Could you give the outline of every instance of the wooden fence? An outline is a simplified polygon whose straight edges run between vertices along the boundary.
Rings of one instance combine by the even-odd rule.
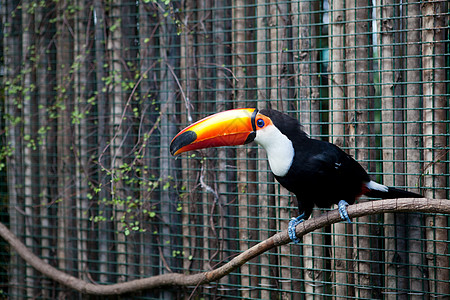
[[[174,159],[168,152],[170,141],[182,127],[214,112],[241,107],[275,108],[298,118],[313,138],[332,141],[352,155],[381,183],[422,193],[428,198],[449,198],[449,136],[450,54],[449,5],[447,1],[325,1],[311,0],[274,2],[259,0],[139,1],[61,0],[57,1],[5,0],[0,4],[2,20],[2,57],[0,74],[2,78],[0,172],[1,219],[35,254],[59,269],[87,281],[105,284],[168,273],[194,273],[215,268],[249,247],[286,228],[289,219],[297,215],[296,199],[274,181],[263,150],[253,145],[206,150]],[[164,299],[185,297],[274,299],[424,299],[449,297],[448,215],[394,213],[354,219],[352,224],[341,223],[305,235],[302,245],[284,245],[251,261],[220,281],[206,286],[140,292],[135,297]],[[80,298],[79,294],[43,277],[3,244],[0,275],[3,293],[10,299],[41,298]]]

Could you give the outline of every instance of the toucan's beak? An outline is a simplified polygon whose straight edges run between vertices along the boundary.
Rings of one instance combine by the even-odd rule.
[[[258,110],[254,108],[243,108],[230,110],[215,114],[205,118],[189,126],[177,134],[172,141],[170,145],[170,151],[172,155],[177,155],[187,151],[214,147],[238,145],[242,145],[253,141],[256,135],[255,118]]]

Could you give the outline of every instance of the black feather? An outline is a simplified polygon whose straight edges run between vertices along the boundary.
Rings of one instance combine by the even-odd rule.
[[[399,189],[391,187],[388,187],[388,191],[386,192],[375,190],[370,190],[364,194],[366,195],[366,196],[374,198],[390,199],[401,198],[423,198],[423,196],[419,194],[411,192],[406,191]]]
[[[307,134],[302,130],[302,126],[298,120],[278,111],[272,110],[261,110],[260,113],[270,118],[276,127],[291,140],[295,152],[292,164],[287,174],[283,176],[275,176],[281,185],[296,195],[300,214],[304,213],[304,219],[308,218],[312,212],[314,205],[325,208],[344,200],[352,205],[358,197],[367,192],[366,185],[370,181],[370,177],[361,165],[337,146],[328,142],[309,138]],[[365,195],[372,197],[387,199],[405,197],[422,197],[421,195],[393,188],[389,188],[387,192],[371,190]]]
[[[282,133],[288,137],[307,137],[307,134],[303,131],[303,127],[298,120],[289,116],[288,115],[278,111],[269,109],[262,109],[258,112],[270,118],[274,124]]]

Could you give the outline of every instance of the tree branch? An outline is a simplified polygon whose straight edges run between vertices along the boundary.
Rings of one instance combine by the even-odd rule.
[[[110,285],[101,285],[90,283],[67,274],[55,268],[41,259],[29,250],[4,224],[0,223],[0,234],[10,245],[26,262],[44,275],[61,284],[85,294],[102,295],[115,295],[147,289],[158,288],[164,286],[194,286],[216,281],[225,276],[251,259],[275,247],[289,243],[290,239],[286,230],[276,234],[240,254],[224,265],[214,270],[191,275],[187,275],[175,273],[159,275]],[[450,214],[450,200],[438,200],[419,198],[406,198],[404,199],[396,199],[371,201],[349,206],[348,213],[351,218],[390,212],[414,212]],[[333,210],[299,224],[296,229],[297,236],[301,236],[325,226],[342,221],[337,210]]]

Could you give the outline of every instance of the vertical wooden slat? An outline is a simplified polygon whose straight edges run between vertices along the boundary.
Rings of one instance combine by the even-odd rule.
[[[231,63],[227,57],[228,50],[227,45],[230,37],[227,33],[227,20],[230,10],[226,9],[227,5],[227,0],[214,1],[212,15],[212,20],[214,20],[213,27],[214,58],[213,64],[215,67],[215,96],[216,112],[224,111],[233,107],[229,101],[231,96],[229,87],[232,78],[232,74],[224,68]],[[217,171],[217,186],[219,199],[218,200],[218,211],[219,217],[218,224],[220,246],[219,247],[221,261],[234,254],[231,250],[236,248],[231,245],[235,241],[230,241],[231,233],[233,229],[229,229],[231,221],[230,217],[233,213],[228,204],[232,201],[232,197],[228,194],[231,189],[228,183],[231,176],[229,156],[230,151],[220,147],[217,151],[218,160],[216,165]],[[236,280],[235,276],[228,276],[221,279],[220,283],[224,285],[224,290],[227,291],[228,285]],[[225,292],[226,295],[230,295],[230,292]]]
[[[48,263],[54,265],[52,250],[52,220],[51,211],[49,207],[53,201],[51,197],[51,193],[48,188],[52,181],[50,174],[53,167],[51,163],[51,148],[50,141],[54,136],[50,129],[51,123],[47,112],[47,108],[52,101],[48,97],[54,90],[55,83],[53,79],[55,74],[52,65],[54,65],[54,54],[51,48],[47,48],[54,35],[55,24],[42,24],[42,20],[51,19],[54,15],[54,5],[53,3],[37,9],[37,14],[35,20],[35,25],[41,33],[38,38],[36,48],[38,57],[36,66],[37,78],[37,105],[38,109],[37,116],[39,129],[38,130],[37,144],[39,148],[39,161],[38,165],[40,169],[39,174],[40,178],[39,183],[40,188],[39,197],[39,218],[38,223],[41,227],[41,237],[40,241],[41,253],[41,257]],[[46,278],[42,278],[40,285],[43,298],[52,298],[52,281]]]
[[[127,134],[130,115],[127,111],[131,109],[131,105],[122,90],[123,83],[126,79],[123,69],[123,62],[125,52],[123,48],[129,46],[124,43],[123,29],[122,24],[125,10],[121,7],[126,2],[118,1],[113,1],[108,8],[109,12],[109,22],[107,48],[109,61],[108,62],[111,85],[110,89],[111,93],[109,111],[110,117],[110,130],[109,135],[111,139],[108,143],[111,153],[111,160],[108,169],[111,174],[111,180],[105,188],[108,188],[111,194],[108,198],[114,204],[111,221],[113,222],[115,234],[111,236],[115,245],[116,253],[114,257],[114,262],[118,275],[115,279],[119,282],[123,282],[126,280],[127,268],[127,259],[125,243],[124,226],[126,226],[126,220],[124,221],[126,207],[125,203],[129,194],[123,178],[124,174],[121,169],[124,163],[126,139],[125,135]],[[107,223],[111,220],[105,220]]]
[[[48,72],[44,79],[47,83],[44,95],[48,99],[43,100],[44,108],[47,118],[47,125],[45,134],[46,142],[46,159],[48,166],[46,170],[48,198],[46,208],[48,216],[48,234],[49,242],[52,247],[49,250],[51,254],[49,257],[50,263],[57,268],[58,263],[55,246],[58,245],[57,241],[58,237],[57,232],[58,228],[57,224],[58,220],[57,216],[58,210],[58,186],[57,163],[58,155],[57,138],[58,122],[57,115],[54,110],[57,99],[55,92],[58,86],[57,73],[57,51],[55,42],[51,45],[47,43],[48,47],[45,51],[47,55],[47,62],[44,66]],[[57,24],[48,25],[47,40],[56,40]],[[48,12],[46,16],[51,19],[55,19],[58,13],[56,3],[52,3],[48,8]],[[57,291],[54,289],[53,282],[48,282],[50,297],[56,297]],[[53,109],[48,111],[48,106]],[[51,95],[49,98],[47,95]]]
[[[232,26],[233,34],[232,38],[233,46],[232,50],[233,56],[233,72],[238,80],[234,83],[234,88],[236,107],[245,107],[246,94],[245,90],[246,84],[246,31],[246,23],[245,19],[246,13],[246,1],[240,0],[236,0],[232,2],[234,7],[233,12],[233,16]],[[248,208],[249,200],[247,193],[249,189],[248,183],[248,171],[249,167],[248,160],[248,148],[241,147],[236,150],[237,166],[237,179],[238,181],[237,194],[239,209],[238,223],[239,225],[239,247],[240,251],[244,251],[249,248],[249,212]],[[246,298],[251,297],[252,293],[249,288],[251,284],[250,267],[248,264],[241,267],[241,284],[243,288],[241,292],[241,297]]]
[[[271,80],[270,63],[270,47],[271,43],[267,41],[270,32],[269,28],[270,24],[269,19],[269,3],[265,0],[256,1],[257,6],[256,13],[256,50],[257,54],[256,59],[257,64],[256,69],[257,77],[256,81],[257,89],[258,109],[266,108],[268,99],[270,99]],[[275,205],[274,197],[266,194],[270,193],[271,187],[268,182],[273,181],[273,177],[269,175],[270,171],[264,148],[258,147],[257,153],[258,161],[257,165],[258,173],[257,177],[259,194],[258,199],[261,207],[258,214],[261,218],[258,226],[261,228],[259,236],[260,240],[266,240],[270,235],[270,230],[276,225],[273,221],[273,208]],[[274,273],[269,266],[270,264],[270,253],[262,254],[260,259],[261,267],[261,284],[262,288],[261,299],[269,299],[271,294],[268,288],[273,287],[275,282],[269,278]]]
[[[72,237],[76,235],[76,219],[66,217],[76,215],[74,195],[75,195],[74,171],[75,163],[72,150],[73,128],[71,125],[71,115],[73,111],[73,97],[72,76],[71,69],[73,61],[73,36],[71,36],[70,31],[73,26],[73,20],[67,7],[69,3],[65,1],[60,1],[57,6],[58,21],[57,26],[58,31],[57,38],[57,52],[56,56],[58,64],[56,69],[57,87],[56,104],[58,116],[57,123],[57,153],[58,197],[56,200],[58,204],[58,232],[57,249],[58,267],[70,274],[77,275],[76,262],[78,256],[76,242]]]
[[[74,41],[74,56],[76,59],[74,63],[74,89],[75,105],[74,110],[80,113],[82,117],[74,122],[74,130],[75,142],[74,151],[77,156],[77,165],[75,171],[75,175],[76,195],[74,195],[76,203],[76,217],[79,225],[77,229],[77,248],[79,252],[79,258],[77,267],[80,272],[80,277],[87,281],[86,271],[88,268],[88,247],[87,243],[88,237],[87,231],[88,225],[86,214],[88,211],[89,174],[90,165],[92,162],[89,158],[89,133],[88,129],[90,123],[87,117],[91,111],[91,107],[88,103],[89,87],[89,78],[88,65],[90,56],[87,51],[91,50],[87,41],[91,30],[88,26],[91,15],[85,4],[85,0],[78,0],[77,2],[79,9],[76,14],[74,23],[76,35]],[[40,114],[43,120],[44,116]]]
[[[25,213],[25,243],[28,247],[33,248],[37,246],[35,239],[36,231],[29,225],[36,223],[35,216],[36,195],[38,193],[34,187],[38,187],[39,183],[36,180],[38,173],[36,157],[38,154],[36,146],[36,123],[38,122],[36,114],[37,107],[36,98],[35,82],[36,78],[35,69],[33,64],[33,60],[36,56],[35,29],[34,21],[35,17],[34,10],[31,9],[31,2],[25,0],[22,4],[22,63],[22,86],[23,126],[23,133],[24,145],[23,149],[24,189],[25,206],[22,208]],[[27,293],[30,297],[37,291],[33,288],[37,283],[36,279],[37,273],[33,268],[27,265],[26,270],[26,278],[25,283],[27,287]]]
[[[345,145],[345,136],[346,112],[347,107],[346,102],[346,98],[345,59],[345,53],[344,49],[345,41],[345,25],[346,18],[344,10],[345,6],[343,1],[331,1],[330,10],[330,31],[329,36],[330,58],[330,75],[329,79],[331,103],[330,124],[331,142],[340,147]],[[347,285],[349,283],[347,271],[352,269],[348,266],[351,255],[348,246],[348,235],[351,234],[351,226],[344,223],[339,223],[332,226],[332,231],[334,234],[331,241],[333,248],[332,256],[333,260],[332,264],[334,284],[335,283],[333,294],[338,300],[340,296],[353,294]]]
[[[427,1],[421,6],[423,19],[422,44],[422,64],[424,120],[423,127],[424,141],[424,185],[427,189],[424,196],[428,198],[447,199],[446,187],[448,183],[446,174],[448,166],[446,162],[448,157],[446,148],[448,144],[447,135],[447,126],[448,102],[445,95],[446,91],[446,72],[444,68],[446,51],[445,46],[446,35],[444,29],[447,23],[443,15],[446,9],[446,4],[442,1]],[[425,222],[426,228],[426,243],[428,270],[430,280],[429,290],[432,297],[441,297],[450,293],[449,275],[448,246],[448,224],[446,216],[427,216]]]
[[[140,134],[143,140],[144,151],[141,153],[144,157],[142,162],[144,170],[144,178],[148,180],[148,184],[141,187],[140,196],[141,201],[145,203],[145,207],[147,214],[143,216],[143,221],[147,224],[145,233],[140,235],[142,243],[140,257],[141,265],[140,273],[145,274],[158,275],[158,270],[157,266],[159,262],[158,253],[153,224],[156,219],[155,207],[159,199],[155,190],[159,175],[159,140],[157,128],[160,119],[158,110],[159,110],[157,101],[158,97],[157,74],[157,62],[159,55],[158,46],[158,11],[155,3],[146,3],[142,1],[139,4],[139,24],[141,25],[139,29],[140,47],[139,58],[140,56],[140,72],[142,77],[142,81],[140,85],[140,94],[142,101],[140,110],[143,125]]]
[[[270,100],[268,103],[268,108],[275,109],[284,112],[288,109],[287,96],[288,94],[286,78],[285,51],[287,47],[286,32],[282,25],[287,26],[288,22],[287,13],[288,8],[286,3],[278,3],[270,2],[267,20],[269,31],[268,37],[270,40],[270,61],[269,86],[268,95]],[[288,297],[293,285],[293,277],[291,265],[292,261],[290,258],[292,247],[297,247],[297,251],[299,246],[283,245],[278,250],[279,275],[281,278],[278,283],[283,291],[280,293],[281,297]],[[291,215],[291,198],[289,195],[289,191],[277,183],[275,183],[274,192],[275,190],[275,198],[277,209],[276,216],[278,220],[276,225],[278,231],[285,230]]]
[[[346,20],[350,20],[346,25],[346,70],[348,105],[349,139],[350,154],[362,165],[365,170],[368,170],[369,148],[368,126],[370,102],[374,98],[368,98],[373,96],[373,90],[368,86],[371,84],[370,73],[371,68],[369,63],[371,58],[370,43],[372,33],[369,26],[369,9],[365,0],[355,0],[352,4],[348,4],[346,12]],[[355,296],[358,298],[372,298],[371,278],[369,274],[371,273],[370,234],[370,228],[368,224],[370,221],[370,217],[361,217],[357,222],[361,222],[353,228],[354,235],[352,244],[355,246],[353,256],[357,259],[354,266],[357,273],[353,274],[355,286]],[[352,283],[353,279],[349,278],[348,283]],[[346,270],[353,270],[350,265]]]
[[[105,42],[107,39],[105,28],[107,23],[105,11],[105,7],[102,1],[94,0],[93,5],[96,22],[94,22],[95,30],[95,50],[97,103],[97,127],[96,127],[98,163],[102,168],[97,168],[97,184],[96,188],[100,188],[97,194],[97,201],[92,211],[95,217],[102,211],[105,217],[108,221],[102,222],[98,222],[95,234],[94,240],[98,241],[97,245],[99,252],[90,254],[98,260],[98,264],[95,268],[99,270],[98,280],[101,282],[108,282],[111,277],[111,264],[114,260],[109,249],[112,249],[112,240],[109,234],[113,230],[109,221],[110,216],[110,210],[106,208],[104,203],[110,196],[106,187],[109,183],[108,177],[102,169],[106,169],[110,164],[110,150],[108,146],[109,123],[108,104],[110,91],[106,85],[105,80],[109,75],[107,68],[107,54]]]
[[[197,17],[198,25],[197,36],[198,44],[196,49],[198,57],[197,58],[198,70],[197,74],[198,78],[198,110],[203,113],[208,113],[213,111],[213,103],[210,101],[214,98],[211,91],[213,86],[212,82],[213,58],[213,48],[211,44],[213,40],[212,23],[212,1],[198,0],[196,7],[198,10]],[[218,200],[217,195],[212,193],[208,188],[212,189],[213,181],[212,174],[210,170],[214,168],[214,161],[206,159],[201,162],[201,175],[200,185],[202,189],[201,200],[202,204],[203,224],[203,269],[207,270],[212,268],[214,264],[213,259],[217,253],[214,249],[218,248],[218,232],[216,228],[216,221],[212,216]],[[207,154],[216,150],[206,150]]]
[[[421,61],[420,57],[421,51],[420,47],[421,35],[421,17],[420,4],[413,1],[407,1],[405,5],[406,19],[406,28],[408,32],[406,39],[406,61],[408,69],[406,73],[406,106],[408,110],[406,118],[406,144],[407,148],[406,155],[408,161],[406,165],[407,181],[407,185],[411,188],[416,188],[418,184],[418,176],[422,171],[422,162],[423,154],[420,148],[422,147],[421,124],[417,121],[422,120],[421,85]],[[410,299],[414,300],[423,298],[423,293],[426,292],[425,283],[423,279],[425,275],[423,251],[424,251],[424,245],[422,241],[424,231],[419,227],[424,225],[422,216],[418,214],[409,214],[408,219],[408,224],[410,227],[408,238],[409,268],[409,288],[411,292]]]
[[[256,81],[251,79],[256,77],[255,56],[251,54],[255,46],[254,41],[256,37],[256,32],[249,29],[255,26],[255,22],[254,17],[256,12],[254,6],[254,1],[251,6],[246,7],[246,40],[249,42],[246,42],[246,89],[245,93],[246,103],[242,103],[240,107],[255,107],[256,103],[252,100],[257,98]],[[255,159],[257,154],[255,147],[247,147],[247,172],[248,176],[247,180],[248,184],[248,208],[249,220],[248,218],[249,238],[250,241],[248,245],[250,247],[254,246],[258,240],[258,219],[256,218],[258,215],[258,210],[257,183],[257,163]],[[259,277],[254,275],[259,273],[259,266],[256,264],[250,264],[251,283],[252,291],[251,293],[252,297],[257,297],[258,291],[252,288],[259,285]]]
[[[232,51],[233,55],[233,59],[232,63],[233,67],[233,72],[238,80],[234,85],[236,103],[238,107],[245,99],[245,95],[243,89],[245,86],[245,71],[243,65],[245,61],[245,35],[244,31],[245,27],[245,6],[245,1],[239,0],[235,0],[233,3],[233,33],[232,39],[233,45]],[[245,151],[242,147],[237,150],[237,164],[238,172],[237,179],[239,180],[237,193],[243,195],[246,189],[246,175],[244,170],[246,169],[245,158]],[[245,203],[245,198],[242,196],[238,196],[239,214],[239,239],[243,240],[248,238],[246,231],[242,229],[246,224],[241,220],[247,218],[246,209],[239,207]],[[248,286],[249,280],[248,275],[249,271],[248,266],[246,266],[240,270],[242,275],[241,280],[242,284]],[[242,251],[248,248],[245,243],[240,243],[241,248],[239,249]],[[241,297],[249,297],[248,293],[242,292]]]
[[[142,235],[142,231],[146,225],[141,218],[141,214],[146,204],[140,200],[139,189],[139,185],[144,182],[141,177],[144,167],[141,162],[139,132],[142,128],[142,114],[140,102],[141,101],[139,90],[141,82],[139,76],[141,75],[138,62],[139,52],[137,41],[139,37],[138,31],[139,27],[138,6],[133,1],[123,1],[119,13],[121,21],[122,43],[121,42],[122,54],[122,70],[121,74],[122,96],[122,103],[127,102],[127,114],[124,120],[126,126],[124,128],[123,148],[124,153],[123,162],[127,165],[131,166],[131,172],[125,173],[124,184],[124,193],[127,204],[127,210],[131,208],[131,213],[126,212],[130,220],[126,222],[131,229],[129,236],[125,237],[124,250],[126,265],[124,277],[129,280],[135,279],[139,269],[138,264],[140,247],[137,242]],[[126,175],[133,179],[127,181]]]
[[[164,184],[169,184],[169,187],[161,189],[160,194],[160,208],[162,224],[158,231],[162,251],[161,255],[160,272],[162,274],[173,272],[172,268],[177,267],[176,261],[172,254],[172,251],[178,249],[179,240],[173,236],[178,233],[178,228],[174,225],[180,223],[177,211],[177,197],[172,186],[172,179],[175,178],[174,167],[174,160],[170,155],[168,147],[172,138],[176,135],[175,118],[176,109],[175,104],[177,87],[175,79],[176,75],[174,69],[178,62],[176,58],[179,54],[176,47],[177,43],[176,32],[174,21],[169,14],[167,17],[164,13],[159,15],[160,31],[160,78],[161,82],[160,86],[159,99],[162,113],[161,115],[160,160],[160,178]],[[174,297],[177,291],[167,290],[163,294],[164,298]],[[165,11],[170,9],[170,6],[163,6]]]
[[[291,3],[293,18],[293,35],[294,41],[293,45],[294,55],[294,73],[297,77],[297,93],[299,116],[300,122],[305,126],[305,130],[314,138],[318,138],[320,131],[320,112],[318,62],[319,54],[317,50],[317,35],[319,16],[318,12],[320,5],[319,1],[295,1]],[[326,255],[325,248],[321,246],[325,240],[322,235],[323,228],[303,237],[303,256],[305,270],[304,274],[305,284],[306,299],[314,299],[315,294],[324,294],[325,264],[325,260],[321,259]],[[313,217],[319,213],[314,211]]]
[[[4,34],[4,50],[5,82],[5,94],[6,112],[11,118],[5,120],[8,131],[8,144],[13,154],[7,157],[8,203],[9,226],[11,231],[18,236],[22,236],[24,232],[24,217],[19,211],[22,200],[22,188],[21,184],[23,183],[21,159],[22,143],[20,138],[21,124],[13,121],[17,118],[21,118],[21,111],[16,104],[21,102],[19,93],[14,93],[14,91],[20,83],[17,78],[20,73],[21,57],[22,46],[21,45],[21,14],[18,8],[20,1],[8,1],[1,5],[2,18]],[[25,291],[21,286],[26,277],[26,269],[22,259],[17,254],[11,253],[8,269],[8,282],[10,299],[22,299],[26,297]]]
[[[196,70],[197,66],[194,44],[196,35],[193,29],[195,20],[198,18],[195,10],[196,4],[196,0],[185,0],[184,7],[185,13],[182,21],[184,29],[181,35],[181,62],[181,72],[182,86],[186,99],[182,99],[181,113],[180,122],[182,127],[195,121],[192,116],[192,111],[195,109],[193,103],[198,100],[197,92],[198,88],[197,74]],[[191,259],[184,259],[183,266],[188,273],[198,260],[193,260],[194,257],[198,258],[198,251],[196,251],[197,244],[197,240],[196,236],[198,231],[197,226],[197,218],[194,212],[197,210],[196,199],[197,194],[195,190],[197,173],[193,171],[198,163],[195,159],[184,159],[181,161],[182,173],[182,181],[187,193],[183,201],[182,219],[183,227],[183,244],[186,257]],[[195,268],[200,268],[196,265]]]
[[[268,40],[269,34],[270,18],[269,9],[270,7],[268,1],[264,0],[257,0],[256,5],[257,5],[256,14],[256,50],[257,54],[256,63],[257,63],[256,70],[258,76],[256,80],[257,82],[257,96],[259,107],[260,109],[265,108],[265,101],[270,99],[270,65],[271,58],[269,53],[271,44]]]
[[[392,0],[383,0],[377,10],[377,22],[379,35],[378,40],[380,45],[379,49],[380,61],[380,88],[382,115],[382,130],[383,184],[390,186],[404,186],[404,174],[403,125],[399,122],[403,122],[403,100],[400,96],[402,92],[401,85],[397,83],[401,79],[402,59],[395,59],[395,56],[399,56],[401,47],[394,45],[403,41],[400,31],[402,24],[399,7]],[[388,213],[384,217],[385,228],[384,232],[385,238],[386,263],[385,268],[385,288],[386,298],[394,300],[405,295],[399,295],[399,290],[408,288],[400,284],[407,276],[405,267],[397,263],[399,259],[406,263],[406,250],[403,242],[405,238],[405,214],[397,213],[398,214]]]

